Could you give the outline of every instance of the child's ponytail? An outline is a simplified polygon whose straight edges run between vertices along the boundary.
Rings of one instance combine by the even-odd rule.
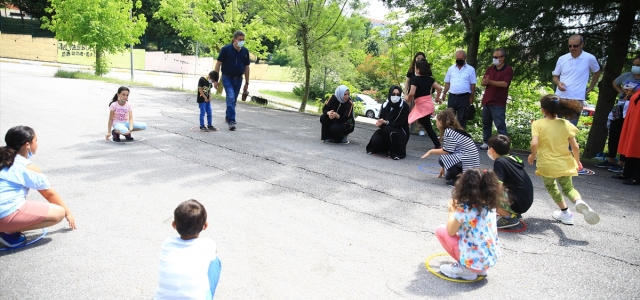
[[[116,94],[113,97],[110,103],[109,102],[109,106],[110,108],[111,104],[117,101],[118,101],[118,93],[119,95],[122,91],[126,91],[130,92],[129,88],[124,86],[120,86]]]
[[[566,117],[570,117],[575,118],[579,117],[582,111],[583,107],[581,101],[571,100],[561,100],[558,95],[551,94],[542,97],[540,101],[541,107],[548,113],[552,115],[557,115],[559,114]]]

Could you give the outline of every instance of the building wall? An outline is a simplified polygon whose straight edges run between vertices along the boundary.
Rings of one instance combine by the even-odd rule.
[[[19,59],[53,62],[57,62],[57,41],[52,38],[34,38],[30,35],[4,34],[0,32],[0,57],[14,58]]]

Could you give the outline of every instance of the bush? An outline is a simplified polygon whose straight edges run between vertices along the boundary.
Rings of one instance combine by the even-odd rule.
[[[313,99],[322,98],[323,94],[322,87],[311,84],[309,91],[308,99]],[[302,98],[304,96],[305,88],[304,84],[301,84],[301,85],[294,87],[292,91],[295,95]]]

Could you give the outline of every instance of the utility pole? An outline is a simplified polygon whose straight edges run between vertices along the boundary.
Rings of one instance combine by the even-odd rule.
[[[130,47],[130,66],[131,78],[131,82],[135,81],[134,80],[134,69],[133,52],[133,45],[131,42]],[[132,21],[132,15],[133,5],[132,8],[130,11],[130,21]]]

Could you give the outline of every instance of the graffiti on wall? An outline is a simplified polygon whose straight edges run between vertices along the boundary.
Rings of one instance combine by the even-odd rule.
[[[57,48],[62,57],[70,57],[74,56],[85,57],[94,57],[94,51],[89,47],[84,45],[72,44],[67,44],[66,42],[58,41],[58,46]]]

